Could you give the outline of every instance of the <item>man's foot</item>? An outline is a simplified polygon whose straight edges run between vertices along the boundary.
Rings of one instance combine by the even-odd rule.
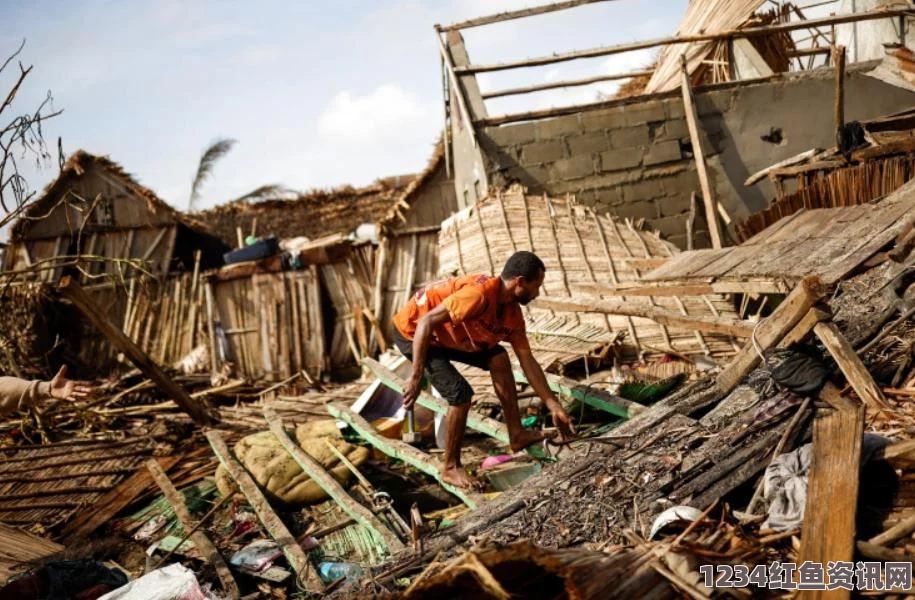
[[[540,442],[548,437],[552,437],[556,434],[554,433],[548,435],[540,431],[523,429],[516,434],[511,436],[510,437],[510,449],[514,452],[519,452],[532,445]]]
[[[467,491],[479,491],[483,488],[482,483],[470,477],[462,466],[441,469],[441,477],[442,481],[450,484],[460,489]]]

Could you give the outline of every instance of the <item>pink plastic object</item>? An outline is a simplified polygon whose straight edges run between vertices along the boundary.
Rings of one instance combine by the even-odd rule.
[[[513,457],[511,455],[503,454],[504,455],[489,456],[483,461],[481,466],[481,470],[486,470],[494,467],[500,464],[513,460]]]

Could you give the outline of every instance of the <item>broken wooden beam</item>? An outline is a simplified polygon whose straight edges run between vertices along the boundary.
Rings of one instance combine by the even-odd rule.
[[[831,313],[826,309],[815,306],[787,333],[777,345],[778,348],[788,348],[794,344],[803,341],[813,330],[814,326],[818,323],[832,318]]]
[[[795,288],[769,316],[757,324],[753,338],[747,342],[716,380],[717,384],[721,391],[727,393],[734,389],[743,378],[761,362],[760,354],[775,345],[785,337],[794,327],[826,293],[827,287],[815,276],[807,276],[801,280]]]
[[[93,503],[92,510],[85,510],[77,514],[76,518],[68,522],[61,533],[61,538],[64,544],[68,546],[85,539],[130,504],[149,488],[152,483],[152,477],[146,468],[140,468],[135,471],[133,475],[125,479]],[[169,456],[156,459],[161,468],[166,471],[176,464],[183,457],[179,456]]]
[[[477,508],[484,499],[482,495],[475,492],[462,490],[441,480],[440,469],[435,460],[429,455],[400,440],[387,438],[378,433],[369,422],[347,407],[329,404],[325,407],[332,416],[345,422],[353,428],[359,435],[373,446],[387,455],[405,462],[437,480],[442,487],[457,497],[469,507],[473,509]]]
[[[236,483],[270,536],[278,545],[295,573],[300,584],[308,591],[315,593],[323,593],[324,585],[316,570],[312,568],[306,554],[283,522],[272,509],[257,484],[245,468],[239,463],[226,445],[219,431],[211,430],[206,432],[206,436],[216,457]]]
[[[493,419],[479,415],[472,411],[468,416],[467,426],[474,430],[485,434],[505,444],[509,444],[510,440],[507,427],[502,423]],[[387,387],[398,393],[403,393],[405,381],[393,371],[371,358],[362,358],[362,364],[368,369]],[[421,391],[417,399],[417,404],[438,413],[446,414],[449,408],[447,403],[427,392]]]
[[[689,74],[685,54],[681,54],[680,58],[681,68],[681,89],[685,115],[700,184],[708,228],[713,248],[722,248],[722,236],[718,218],[718,211],[709,178],[698,126],[698,117],[689,80]]]
[[[859,357],[845,337],[832,321],[827,322],[818,322],[814,327],[815,333],[835,360],[851,386],[866,405],[879,410],[890,408],[880,388],[873,379]]]
[[[191,539],[202,558],[208,562],[215,570],[222,586],[224,593],[234,600],[237,600],[240,596],[237,585],[224,559],[212,542],[202,530],[196,529],[182,495],[178,491],[156,460],[151,459],[146,462],[146,467],[168,503],[173,509],[184,530],[189,533]]]
[[[536,307],[557,311],[578,312],[589,312],[613,315],[621,315],[649,319],[663,325],[675,326],[707,333],[717,333],[748,338],[753,330],[754,322],[724,317],[700,316],[685,315],[655,307],[631,302],[611,302],[598,299],[588,299],[580,297],[567,298],[541,298],[536,299]]]
[[[645,411],[647,407],[641,404],[626,399],[608,392],[574,380],[549,373],[544,373],[549,387],[556,393],[579,401],[593,408],[624,418],[630,418]],[[522,370],[514,369],[514,375],[515,381],[524,384],[529,384]]]
[[[392,554],[403,549],[404,545],[381,521],[374,513],[351,497],[339,482],[320,464],[290,438],[281,419],[271,407],[265,407],[263,413],[270,430],[286,451],[306,474],[355,521],[364,527],[375,539],[385,553]]]
[[[801,535],[801,545],[798,562],[810,561],[824,565],[830,561],[853,561],[855,545],[856,518],[862,439],[864,427],[864,406],[859,402],[851,402],[842,398],[836,387],[828,382],[819,396],[834,407],[821,411],[814,420],[812,453],[808,479],[808,489]],[[800,591],[801,598],[827,597],[827,591]],[[848,590],[831,590],[828,597],[851,597]]]
[[[106,337],[113,347],[124,353],[139,370],[150,379],[185,412],[199,425],[205,425],[211,423],[213,419],[202,403],[195,401],[184,388],[173,381],[143,350],[127,337],[121,329],[107,318],[104,311],[97,307],[85,292],[77,281],[69,276],[65,276],[60,280],[59,289],[63,296],[68,300]]]

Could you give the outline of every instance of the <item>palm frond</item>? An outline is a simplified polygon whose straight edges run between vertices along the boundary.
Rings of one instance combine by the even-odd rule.
[[[296,195],[296,191],[279,184],[267,184],[259,187],[233,200],[232,202],[246,202],[266,200],[285,196]]]
[[[227,138],[218,140],[210,145],[204,152],[201,157],[195,177],[192,184],[191,193],[189,200],[188,210],[192,210],[195,203],[198,200],[201,187],[206,180],[211,174],[216,162],[226,155],[237,142],[236,140]]]

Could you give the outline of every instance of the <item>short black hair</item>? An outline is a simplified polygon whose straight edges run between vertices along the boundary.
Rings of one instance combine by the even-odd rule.
[[[506,261],[501,274],[502,279],[508,280],[520,276],[524,277],[525,280],[532,281],[538,279],[541,273],[545,273],[545,266],[542,260],[532,252],[526,251],[517,251]]]

